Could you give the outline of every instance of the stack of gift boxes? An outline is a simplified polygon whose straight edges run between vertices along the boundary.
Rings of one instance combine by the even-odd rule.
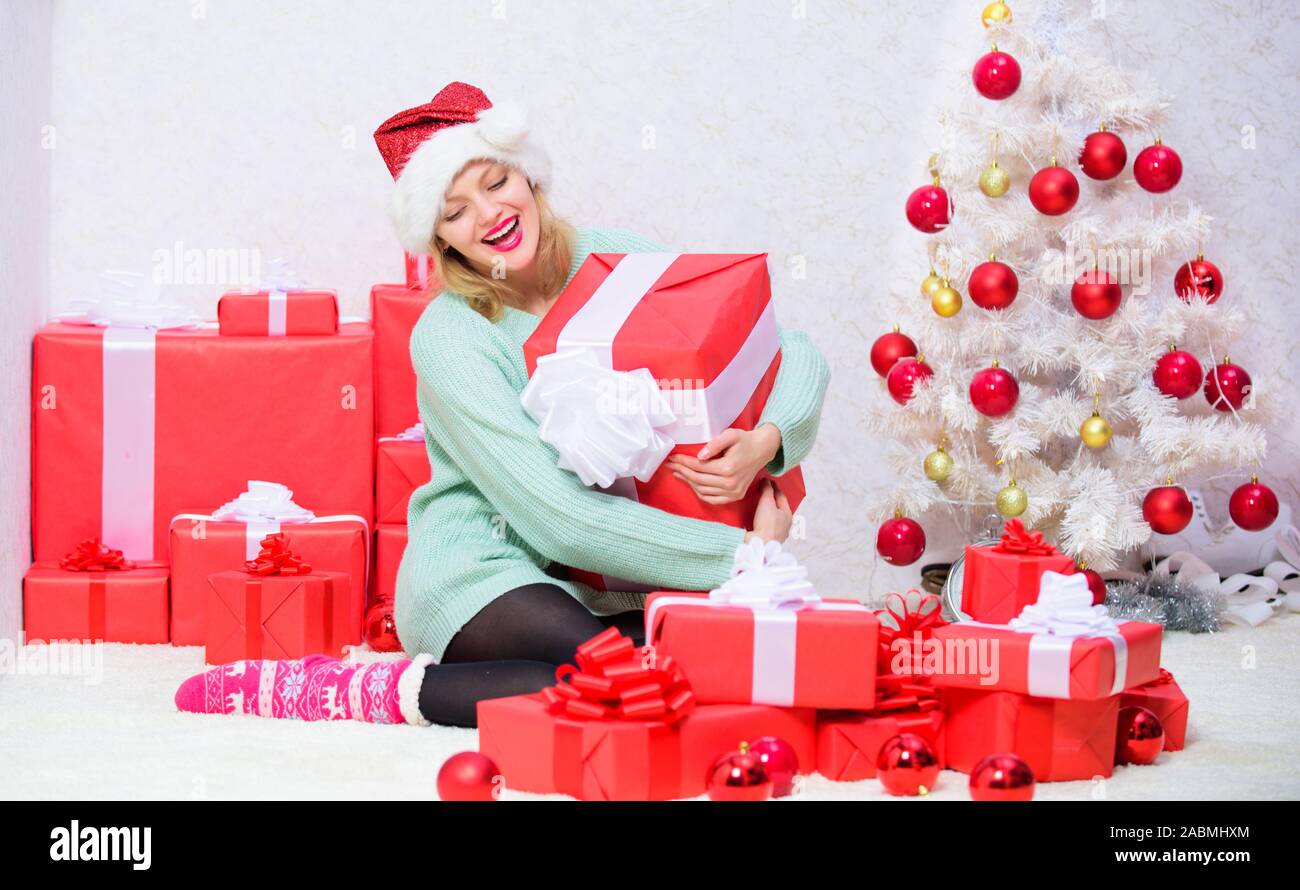
[[[885,609],[869,610],[855,600],[820,599],[775,544],[777,569],[746,570],[743,563],[760,564],[754,544],[742,548],[732,580],[710,593],[657,592],[647,599],[647,647],[631,655],[631,641],[604,634],[592,644],[621,651],[604,672],[590,654],[558,672],[559,683],[541,693],[479,703],[480,751],[496,762],[507,788],[538,793],[564,793],[585,799],[664,799],[702,794],[715,761],[747,740],[776,735],[794,748],[802,773],[817,772],[834,782],[874,778],[881,747],[904,732],[923,738],[941,766],[969,774],[988,754],[1012,753],[1024,760],[1040,783],[1112,776],[1116,760],[1119,709],[1136,704],[1151,709],[1164,726],[1164,750],[1181,750],[1186,732],[1187,700],[1169,673],[1159,667],[1162,626],[1138,621],[1111,621],[1068,559],[1040,541],[1035,553],[968,547],[962,605],[979,613],[971,620],[945,622],[934,595],[890,595]],[[979,611],[981,599],[1015,609],[1005,621]]]
[[[408,283],[374,286],[371,321],[341,319],[334,291],[274,284],[264,289],[225,293],[218,301],[215,324],[152,301],[121,298],[87,301],[37,332],[33,345],[32,522],[34,564],[24,577],[24,632],[27,640],[84,640],[205,646],[209,664],[249,657],[298,657],[315,651],[339,654],[361,640],[366,604],[388,598],[405,537],[405,505],[412,489],[430,478],[423,440],[402,438],[419,419],[407,339],[433,288],[424,269],[408,262]]]

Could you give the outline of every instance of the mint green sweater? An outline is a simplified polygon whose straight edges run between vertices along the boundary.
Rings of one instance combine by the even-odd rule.
[[[444,289],[429,303],[412,332],[410,350],[418,381],[418,404],[432,470],[431,480],[414,491],[408,506],[409,540],[398,570],[394,609],[398,632],[408,654],[429,653],[438,661],[455,633],[492,599],[518,586],[538,582],[556,583],[599,616],[643,608],[645,593],[596,590],[586,584],[558,579],[545,571],[552,562],[668,589],[708,590],[726,581],[743,528],[681,516],[584,486],[574,473],[557,468],[557,451],[538,437],[538,427],[521,405],[519,396],[528,379],[521,345],[541,321],[537,315],[508,307],[496,324],[474,311],[460,294]],[[781,431],[782,447],[768,468],[776,476],[804,460],[814,440],[830,370],[804,333],[779,327],[782,362],[760,422],[771,422]],[[620,230],[579,228],[577,248],[566,284],[591,252],[649,252],[667,249]]]

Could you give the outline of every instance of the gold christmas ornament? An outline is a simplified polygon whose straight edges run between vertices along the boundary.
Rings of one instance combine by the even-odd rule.
[[[944,279],[937,275],[932,267],[928,274],[921,283],[920,289],[923,296],[932,299],[934,295],[944,284]]]
[[[979,179],[979,187],[982,193],[991,198],[1003,197],[1009,190],[1011,182],[1009,175],[994,160],[990,165],[981,172]]]
[[[1112,436],[1112,429],[1106,419],[1100,415],[1099,410],[1100,392],[1094,395],[1094,410],[1091,416],[1080,425],[1079,436],[1086,446],[1093,449],[1104,448],[1109,442]]]
[[[982,23],[986,28],[998,24],[1010,24],[1012,20],[1012,12],[1005,2],[997,2],[990,3],[984,7],[981,15]]]
[[[940,287],[931,297],[932,308],[936,314],[946,318],[956,315],[962,309],[962,298],[959,292],[950,285],[949,280],[944,278]]]
[[[999,513],[1009,518],[1019,516],[1027,509],[1028,501],[1026,493],[1016,485],[1016,481],[1012,480],[998,492],[996,506]]]
[[[940,445],[936,450],[929,453],[924,460],[924,471],[927,478],[938,483],[945,481],[949,476],[953,467],[953,460]]]

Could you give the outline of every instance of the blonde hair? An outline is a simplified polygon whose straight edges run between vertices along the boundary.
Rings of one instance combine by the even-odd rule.
[[[476,268],[458,251],[450,247],[444,252],[438,248],[436,237],[431,239],[433,267],[441,286],[462,296],[473,309],[492,322],[498,321],[503,313],[503,305],[521,305],[524,296],[507,278],[499,279],[484,274]],[[576,248],[577,235],[575,227],[554,213],[541,188],[533,183],[531,187],[539,212],[539,239],[534,261],[539,267],[539,281],[546,297],[556,294],[565,284]]]

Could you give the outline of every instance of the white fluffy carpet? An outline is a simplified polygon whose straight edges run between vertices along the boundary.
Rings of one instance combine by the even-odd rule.
[[[477,747],[477,731],[442,727],[378,726],[351,722],[307,723],[240,716],[196,715],[174,711],[173,693],[182,680],[203,668],[200,648],[106,644],[102,649],[102,681],[92,685],[76,674],[0,674],[0,797],[11,799],[270,799],[289,798],[357,800],[434,799],[436,770],[448,755]],[[1300,708],[1288,703],[1300,674],[1300,615],[1283,614],[1254,629],[1234,629],[1215,635],[1166,634],[1163,659],[1190,699],[1189,743],[1182,752],[1165,752],[1153,767],[1121,767],[1106,781],[1040,784],[1038,799],[1255,799],[1300,797],[1300,772],[1292,752],[1300,731]],[[889,799],[875,780],[836,784],[814,774],[806,779],[795,799]],[[945,770],[932,798],[966,799],[966,776]],[[506,790],[503,799],[536,797]]]

